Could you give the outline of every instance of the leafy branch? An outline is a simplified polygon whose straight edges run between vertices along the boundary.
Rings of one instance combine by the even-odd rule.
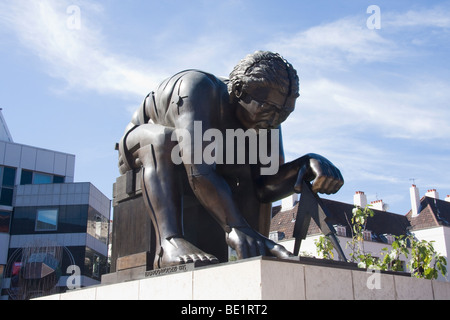
[[[373,217],[374,213],[367,205],[365,208],[355,207],[352,211],[351,223],[347,220],[351,228],[351,240],[347,242],[346,248],[350,248],[351,262],[356,262],[359,268],[367,268],[379,270],[401,271],[405,271],[400,257],[409,258],[407,268],[412,275],[418,278],[431,279],[437,279],[439,273],[445,277],[447,273],[447,262],[446,258],[438,253],[433,246],[434,241],[418,240],[412,235],[407,235],[395,236],[390,249],[383,247],[380,257],[376,257],[369,253],[365,252],[364,241],[364,233],[366,229],[368,218]],[[322,236],[315,241],[317,252],[325,259],[334,259],[332,242],[326,236]]]

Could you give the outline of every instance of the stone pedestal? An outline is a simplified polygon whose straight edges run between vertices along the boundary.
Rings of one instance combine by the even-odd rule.
[[[155,254],[155,232],[142,197],[140,171],[130,171],[125,174],[117,178],[113,188],[113,201],[114,219],[112,237],[111,272],[118,272],[117,263],[119,258],[145,253],[148,260],[153,261]],[[127,269],[135,267],[139,268],[143,266],[140,261],[137,265],[131,265],[133,260],[132,257],[128,260]],[[147,264],[145,269],[151,268],[152,262]]]
[[[147,259],[146,270],[152,270],[155,253],[155,232],[147,209],[142,196],[141,171],[130,170],[125,174],[117,178],[113,190],[113,200],[114,220],[112,238],[111,273],[122,271],[117,268],[118,259],[139,254],[145,254]],[[193,195],[189,186],[184,186],[185,193],[183,197],[183,213],[184,235],[186,239],[199,248],[206,252],[214,255],[222,262],[228,262],[228,247],[225,241],[225,232],[200,204]],[[128,273],[134,273],[143,268],[142,264],[131,265],[134,260],[131,256],[128,260],[127,269],[138,268],[134,270],[128,270]]]
[[[343,264],[328,263],[324,264],[319,260],[280,260],[264,257],[259,257],[241,261],[225,263],[201,268],[187,268],[183,271],[156,276],[146,277],[142,274],[140,280],[129,281],[115,284],[92,287],[72,291],[62,294],[44,297],[39,299],[74,300],[225,300],[227,304],[232,304],[231,300],[321,300],[325,299],[348,300],[402,300],[407,299],[430,300],[450,299],[450,283],[418,279],[413,278],[404,274],[388,273],[375,273]]]

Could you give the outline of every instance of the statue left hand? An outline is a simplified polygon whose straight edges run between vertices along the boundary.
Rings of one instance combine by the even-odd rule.
[[[307,155],[309,161],[301,167],[298,172],[297,180],[294,187],[295,192],[301,193],[302,180],[313,181],[312,186],[313,192],[317,193],[334,194],[341,188],[344,183],[344,180],[339,169],[334,166],[329,160],[317,154],[312,153]]]

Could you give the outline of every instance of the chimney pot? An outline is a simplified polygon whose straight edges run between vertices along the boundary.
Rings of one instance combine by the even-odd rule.
[[[356,191],[356,192],[354,196],[354,205],[359,207],[364,208],[367,206],[367,198],[363,191]]]
[[[373,209],[382,211],[386,211],[387,206],[383,203],[383,200],[379,199],[381,200],[376,200],[371,202],[372,206]]]
[[[282,200],[281,207],[281,211],[286,211],[293,208],[295,206],[295,202],[298,201],[298,195],[295,193],[283,199]]]
[[[410,189],[410,195],[411,205],[412,217],[416,217],[419,214],[418,209],[420,205],[420,201],[419,190],[414,183]]]
[[[437,189],[428,189],[427,194],[426,192],[425,196],[436,199],[439,199],[439,193],[435,190]]]

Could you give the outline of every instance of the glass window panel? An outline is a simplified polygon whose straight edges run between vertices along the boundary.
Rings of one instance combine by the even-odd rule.
[[[58,209],[38,209],[37,213],[36,222],[36,231],[43,231],[56,230],[57,228],[58,213]]]
[[[23,185],[32,184],[33,172],[28,170],[22,170],[21,177],[21,179],[20,184]]]
[[[0,205],[12,206],[13,193],[13,189],[6,188],[2,188],[0,194]]]
[[[2,186],[5,186],[14,187],[15,182],[16,170],[15,168],[5,167],[4,168],[3,173]]]
[[[11,216],[11,212],[5,211],[0,211],[0,232],[5,233],[9,233],[10,221]]]
[[[34,177],[33,182],[35,184],[51,184],[53,180],[53,176],[48,174],[36,173],[34,173]]]
[[[56,174],[53,178],[53,183],[64,183],[65,178],[63,177],[65,176],[56,176]]]

